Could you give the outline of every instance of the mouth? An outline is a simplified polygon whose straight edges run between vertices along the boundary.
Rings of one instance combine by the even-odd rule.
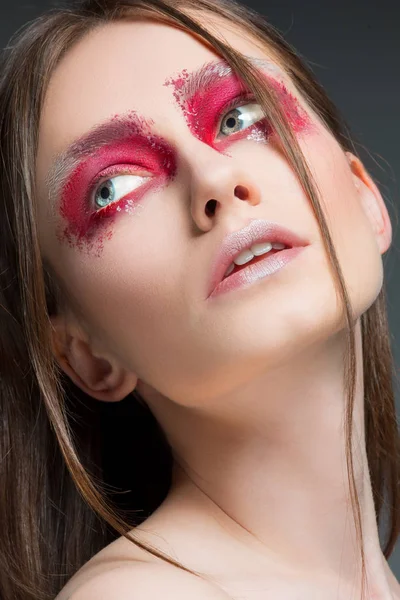
[[[268,242],[253,244],[251,248],[240,252],[241,260],[236,257],[229,266],[222,279],[223,280],[239,271],[244,269],[251,265],[263,260],[268,256],[273,255],[283,250],[292,247],[281,243],[276,243],[272,244]]]
[[[215,289],[223,280],[228,279],[240,271],[283,251],[305,246],[310,243],[293,232],[275,223],[259,219],[251,221],[249,225],[238,231],[232,232],[225,237],[212,265],[208,288],[208,297],[213,293]]]

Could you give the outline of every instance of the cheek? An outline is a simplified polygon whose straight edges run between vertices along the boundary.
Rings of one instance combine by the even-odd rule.
[[[180,242],[183,226],[176,217],[174,221],[161,211],[144,211],[139,215],[128,215],[120,222],[113,238],[105,243],[100,257],[88,255],[69,249],[61,260],[62,270],[68,274],[67,288],[72,290],[78,301],[86,324],[95,339],[130,368],[134,365],[140,370],[144,370],[151,357],[157,362],[157,357],[168,356],[168,349],[163,347],[164,341],[170,339],[174,326],[178,326],[184,313],[184,298],[181,292],[185,274],[183,261],[176,259],[185,255]]]
[[[338,144],[327,134],[323,133],[311,141],[307,147],[303,148],[320,191],[321,203],[345,279],[356,313],[360,314],[366,310],[375,299],[382,285],[383,269],[381,257],[373,230],[369,220],[364,211],[360,196],[354,185],[353,178],[346,157]]]

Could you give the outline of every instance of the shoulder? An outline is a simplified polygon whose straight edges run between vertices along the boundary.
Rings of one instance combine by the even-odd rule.
[[[85,582],[73,591],[71,595],[66,596],[60,595],[55,599],[70,600],[188,600],[226,600],[231,597],[213,584],[171,565],[166,565],[146,563],[133,563],[108,569]]]

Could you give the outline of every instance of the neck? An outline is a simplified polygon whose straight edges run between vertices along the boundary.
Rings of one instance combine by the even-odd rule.
[[[273,564],[284,565],[287,571],[311,579],[317,576],[352,586],[360,579],[360,545],[357,539],[351,504],[346,462],[344,429],[346,398],[343,380],[343,359],[346,340],[342,331],[321,347],[309,349],[290,363],[262,375],[259,379],[199,407],[186,408],[169,401],[157,416],[157,404],[152,409],[164,430],[173,449],[175,461],[173,484],[169,494],[170,499],[184,498],[201,515],[214,517],[210,522],[217,533],[217,520],[223,527],[219,534]],[[361,330],[358,322],[356,332],[357,373],[353,420],[353,457],[354,471],[361,512],[368,582],[378,598],[391,598],[388,588],[398,585],[381,552],[365,448],[362,349]]]

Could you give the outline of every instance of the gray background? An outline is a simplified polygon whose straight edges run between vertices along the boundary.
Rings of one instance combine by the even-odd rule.
[[[399,33],[400,3],[396,0],[330,0],[249,0],[245,3],[266,16],[272,25],[279,29],[309,64],[344,116],[359,143],[357,147],[364,162],[378,184],[388,206],[392,221],[394,236],[392,247],[384,257],[384,262],[387,284],[389,318],[392,335],[392,345],[397,371],[400,364],[400,313],[396,308],[400,306],[400,261],[398,247],[399,233],[397,223],[399,192],[397,179],[400,169],[399,121],[400,101],[400,37]],[[10,36],[22,25],[56,3],[47,0],[15,1],[10,5],[3,1],[0,8],[0,46],[5,46]],[[400,580],[400,542],[388,561],[396,576]],[[397,401],[399,406],[399,386],[395,381]]]

